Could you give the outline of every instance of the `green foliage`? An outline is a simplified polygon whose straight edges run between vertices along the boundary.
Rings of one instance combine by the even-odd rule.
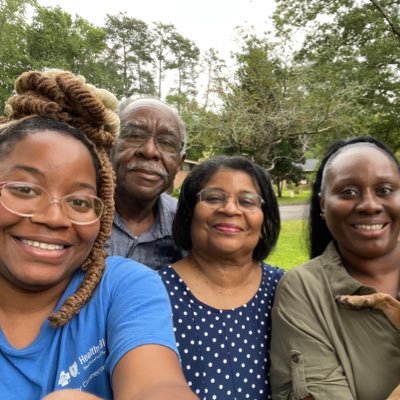
[[[278,266],[287,270],[291,269],[305,262],[309,259],[307,251],[307,245],[306,241],[307,235],[307,228],[305,220],[301,220],[297,221],[283,221],[281,231],[276,248],[274,250],[270,256],[266,260],[266,262],[274,266]]]
[[[36,1],[16,0],[0,0],[0,72],[0,114],[2,113],[5,101],[10,95],[12,91],[15,78],[17,76],[29,67],[30,63],[30,59],[26,53],[26,40],[27,36],[26,31],[28,25],[26,21],[26,13],[29,6],[34,6]]]
[[[153,37],[146,23],[138,19],[129,17],[124,13],[120,12],[117,16],[107,15],[106,25],[105,29],[107,33],[107,41],[110,46],[110,52],[113,60],[122,79],[123,94],[126,98],[134,93],[138,93],[155,94],[155,86],[152,74],[146,69],[153,61],[152,50],[153,52]]]
[[[291,183],[298,185],[303,177],[303,172],[301,168],[298,164],[304,162],[302,145],[299,142],[298,138],[287,138],[276,145],[272,151],[272,156],[274,160],[273,168],[268,171],[273,181],[277,187],[278,197],[282,196],[283,185],[286,180],[287,183]]]
[[[335,132],[335,137],[342,137],[367,134],[380,138],[395,149],[400,148],[400,122],[397,117],[400,107],[400,83],[398,78],[400,70],[400,1],[376,0],[363,0],[355,2],[347,0],[295,0],[290,2],[278,0],[274,17],[279,34],[290,41],[299,34],[298,30],[304,33],[305,38],[300,49],[294,57],[294,61],[307,67],[314,77],[314,90],[321,81],[326,89],[319,96],[325,100],[339,88],[352,87],[357,90],[351,95],[353,108],[340,112],[342,119],[348,122]],[[330,131],[328,136],[324,136],[325,140],[331,141],[335,138]]]

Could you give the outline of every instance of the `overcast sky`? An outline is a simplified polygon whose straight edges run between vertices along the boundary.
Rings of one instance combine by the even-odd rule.
[[[63,9],[71,14],[77,14],[98,26],[103,25],[106,14],[114,15],[121,11],[126,11],[128,16],[140,19],[148,23],[155,21],[174,24],[180,34],[195,42],[202,52],[211,47],[217,49],[223,58],[228,59],[229,55],[235,48],[234,38],[236,33],[234,29],[237,25],[248,27],[253,26],[257,33],[261,33],[270,29],[268,19],[275,7],[274,0],[140,0],[99,0],[95,2],[86,0],[39,0],[40,4],[50,6],[58,5]]]

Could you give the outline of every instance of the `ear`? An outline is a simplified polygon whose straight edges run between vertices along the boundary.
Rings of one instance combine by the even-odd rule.
[[[183,170],[182,169],[183,163],[186,158],[186,153],[182,153],[180,156],[180,163],[178,169],[177,167],[177,171]]]

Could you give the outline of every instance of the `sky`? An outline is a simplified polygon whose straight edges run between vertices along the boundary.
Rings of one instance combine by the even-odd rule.
[[[275,7],[274,0],[140,0],[99,0],[95,2],[82,0],[39,0],[40,4],[46,6],[54,6],[58,5],[64,10],[73,15],[77,14],[98,26],[104,25],[106,14],[115,15],[119,12],[127,12],[129,17],[137,18],[149,23],[154,21],[174,24],[178,32],[188,39],[193,40],[200,49],[202,53],[211,47],[218,50],[222,58],[228,61],[231,52],[238,49],[235,40],[235,26],[253,27],[256,33],[261,34],[270,29],[271,23],[267,21]]]

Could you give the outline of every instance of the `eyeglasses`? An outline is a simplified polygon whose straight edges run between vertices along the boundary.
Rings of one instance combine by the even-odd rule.
[[[153,138],[155,145],[159,152],[168,155],[175,155],[179,153],[182,149],[184,144],[177,136],[166,134],[151,135],[139,130],[136,130],[135,127],[129,126],[122,126],[120,134],[121,139],[128,147],[138,148],[144,145],[148,141],[150,137],[154,137]]]
[[[0,182],[0,204],[10,212],[23,217],[32,217],[43,212],[52,204],[57,203],[61,208],[63,213],[67,217],[74,223],[80,225],[86,225],[91,224],[99,220],[105,211],[105,206],[101,199],[93,195],[79,192],[70,194],[58,199],[53,197],[42,187],[37,185],[24,182]]]
[[[221,190],[213,189],[209,189],[205,188],[200,191],[197,195],[200,201],[204,203],[207,206],[212,209],[218,209],[225,206],[227,204],[230,197],[234,197],[236,204],[237,208],[244,212],[254,212],[260,210],[265,202],[259,194],[252,192],[242,192],[235,196],[233,195],[229,195]]]

